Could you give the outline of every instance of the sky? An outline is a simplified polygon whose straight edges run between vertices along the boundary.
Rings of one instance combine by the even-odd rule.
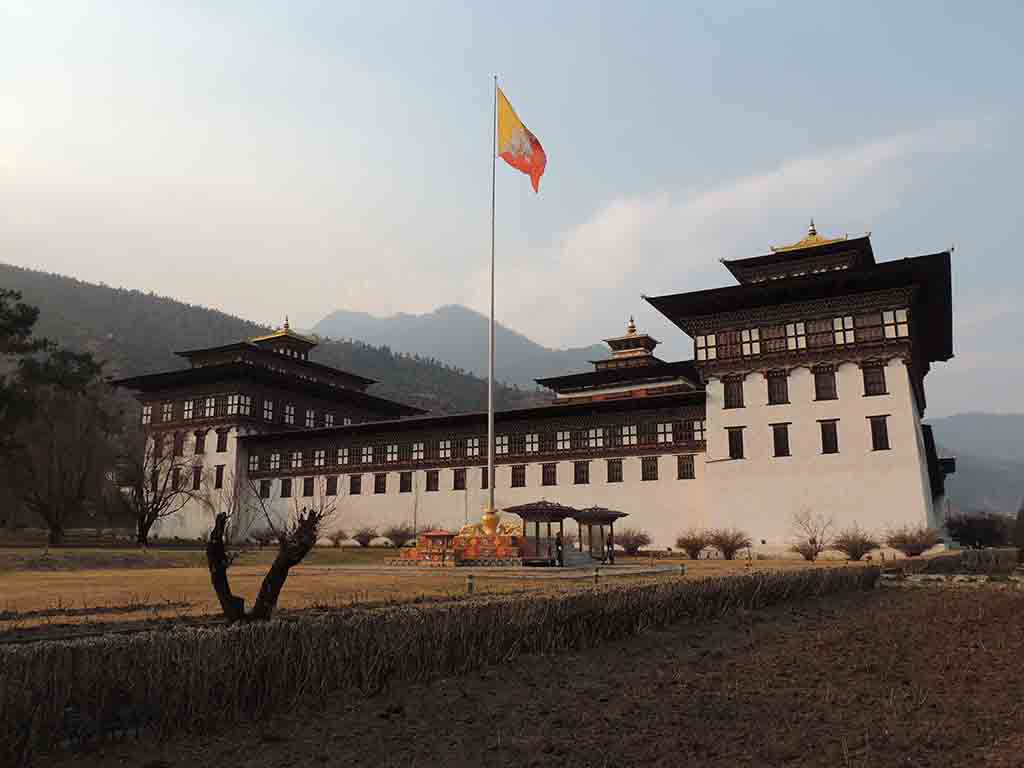
[[[307,327],[339,307],[385,315],[459,303],[486,312],[490,239],[492,75],[545,148],[549,164],[536,196],[527,177],[498,161],[496,191],[497,320],[550,347],[581,346],[622,332],[629,315],[664,343],[658,352],[669,359],[691,356],[691,342],[641,297],[732,284],[719,259],[757,255],[804,236],[811,216],[823,236],[870,231],[877,259],[888,260],[954,248],[954,360],[934,366],[927,380],[929,417],[967,411],[1021,412],[1016,395],[1024,389],[1021,207],[1024,45],[1024,4],[916,2],[464,2],[65,2],[0,0],[0,261],[162,294],[277,326],[287,312],[294,326]]]

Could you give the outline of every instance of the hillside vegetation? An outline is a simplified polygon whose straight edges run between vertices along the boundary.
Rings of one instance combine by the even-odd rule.
[[[92,352],[98,359],[107,361],[110,375],[127,376],[179,368],[187,364],[174,352],[232,342],[266,333],[270,328],[205,307],[192,305],[150,293],[88,283],[72,278],[0,264],[0,286],[22,292],[24,301],[41,309],[35,332],[74,350]],[[414,355],[396,354],[386,347],[375,347],[359,341],[331,341],[324,342],[311,353],[314,360],[380,381],[369,390],[379,396],[393,398],[440,414],[486,408],[486,380],[436,361]],[[500,385],[495,392],[498,408],[536,403],[539,395]]]

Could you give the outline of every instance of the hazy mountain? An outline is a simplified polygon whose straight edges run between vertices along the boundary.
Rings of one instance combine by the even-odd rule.
[[[1024,499],[1024,414],[1001,414],[967,413],[927,421],[932,424],[940,455],[957,457],[957,472],[947,479],[947,495],[955,506],[965,509],[988,509],[1010,513],[1016,512]]]
[[[126,376],[174,369],[188,364],[174,352],[232,342],[266,333],[269,328],[218,311],[143,292],[87,283],[71,278],[0,264],[0,286],[22,292],[24,301],[41,309],[36,333],[76,350],[88,350],[107,362],[110,374]],[[487,408],[486,381],[437,362],[410,355],[402,355],[358,341],[326,341],[313,351],[311,359],[378,380],[370,392],[441,413]],[[496,391],[496,400],[500,408],[537,403],[538,395],[500,386]]]
[[[331,313],[314,326],[315,333],[333,338],[357,339],[404,353],[414,353],[439,360],[481,376],[486,376],[488,359],[488,317],[460,305],[447,305],[425,314],[411,314],[401,313],[387,317],[377,317],[367,313],[339,310]],[[607,357],[608,351],[604,345],[565,349],[549,349],[498,323],[495,330],[496,348],[496,375],[499,380],[522,387],[535,387],[534,379],[558,374],[593,370],[588,361]]]

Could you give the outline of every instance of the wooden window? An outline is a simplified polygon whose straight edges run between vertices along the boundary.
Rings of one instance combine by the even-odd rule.
[[[412,461],[419,461],[424,459],[425,447],[423,442],[417,442],[412,444],[411,457]]]
[[[303,497],[312,497],[314,494],[314,477],[307,477],[303,479]]]
[[[357,474],[349,475],[349,486],[350,484],[349,493],[351,495],[361,495],[362,476]]]
[[[695,358],[699,361],[713,360],[717,358],[717,341],[715,333],[707,335],[699,335],[695,337]]]
[[[731,427],[726,429],[728,437],[729,458],[735,460],[744,458],[743,427]]]
[[[166,402],[162,404],[161,413],[162,411],[162,421],[168,422],[173,420],[173,402]]]
[[[695,479],[695,463],[693,455],[679,455],[677,458],[677,479],[684,480]]]
[[[761,351],[760,338],[760,332],[758,328],[741,331],[741,338],[742,352],[743,356],[748,356],[759,355]]]
[[[543,453],[550,453],[555,450],[556,442],[556,436],[554,432],[544,432],[539,434],[540,442],[539,450]]]
[[[723,381],[724,389],[724,408],[729,409],[744,408],[743,384],[743,380],[738,378],[730,378]]]
[[[835,370],[832,366],[822,366],[814,369],[815,396],[815,400],[833,400],[837,399],[837,390]]]
[[[183,408],[183,420],[190,420],[193,418],[194,410],[194,401],[190,399],[184,401]]]
[[[511,469],[511,487],[515,488],[526,487],[526,465],[513,465]]]
[[[373,446],[363,446],[361,456],[362,463],[373,463]]]
[[[152,405],[143,405],[142,409],[141,424],[150,424],[152,421]]]
[[[308,428],[315,428],[315,411],[312,409],[306,409],[305,414],[305,426]]]
[[[553,486],[557,485],[557,464],[553,463],[546,463],[542,465],[542,486]]]
[[[804,322],[795,322],[786,325],[786,350],[791,351],[802,350],[807,348],[806,326]]]
[[[627,446],[635,446],[638,442],[638,429],[637,425],[626,425],[622,427],[622,445]]]
[[[228,434],[227,430],[217,430],[216,452],[222,453],[227,451],[227,446]]]
[[[466,468],[455,468],[453,471],[453,490],[466,490]]]
[[[338,492],[338,478],[336,475],[326,476],[325,492],[326,496],[336,496]]]
[[[179,432],[175,432],[173,436],[173,455],[177,457],[184,455],[184,433]]]
[[[538,452],[539,446],[539,437],[537,433],[530,433],[525,436],[525,453],[534,453]]]
[[[500,435],[495,437],[495,451],[496,455],[504,455],[508,454],[510,441],[508,435]]]
[[[768,396],[768,405],[789,404],[788,383],[788,372],[784,371],[770,371],[767,376]]]
[[[248,471],[253,472],[259,471],[260,465],[260,458],[258,454],[253,454],[249,456],[248,463]]]
[[[269,499],[270,497],[272,486],[272,481],[269,479],[261,479],[259,485],[259,497],[262,499]]]
[[[570,447],[570,433],[567,431],[557,431],[557,442],[556,446],[557,450],[568,450]]]
[[[337,449],[337,465],[347,465],[349,462],[349,449],[346,447],[342,447]]]
[[[315,449],[313,452],[313,463],[314,467],[324,467],[326,464],[326,449]]]
[[[383,463],[385,459],[385,446],[380,444],[373,446],[373,455],[372,453],[374,463]]]
[[[576,461],[574,464],[574,484],[578,485],[583,484],[589,484],[590,480],[589,468],[590,464],[589,461]]]
[[[476,437],[471,437],[466,439],[465,443],[466,447],[466,455],[469,457],[476,457],[480,455],[480,438]]]
[[[853,315],[833,318],[833,328],[834,344],[839,345],[852,344],[855,340],[854,320]]]
[[[642,457],[641,462],[641,481],[654,481],[658,480],[658,457]]]
[[[872,416],[867,418],[870,423],[872,442],[872,450],[877,451],[890,449],[889,437],[887,427],[887,416]]]
[[[570,445],[573,450],[577,450],[585,448],[587,444],[587,434],[586,430],[573,430],[571,433],[571,441]]]
[[[789,442],[788,423],[771,424],[773,436],[774,457],[787,457],[791,455]]]
[[[192,490],[196,491],[200,490],[201,486],[202,472],[202,468],[197,466],[198,467],[193,467],[192,474]]]
[[[488,466],[484,466],[480,468],[480,485],[481,489],[488,489]]]
[[[216,412],[216,398],[212,397],[207,397],[204,402],[204,411],[203,413],[204,417],[209,418],[214,417]]]
[[[194,453],[197,455],[205,453],[205,446],[206,430],[195,431],[195,440]]]
[[[435,469],[426,471],[426,486],[425,490],[428,492],[437,492],[439,489],[439,471]]]
[[[265,421],[273,421],[274,417],[274,401],[269,399],[263,399],[263,417]]]
[[[451,440],[441,440],[439,444],[439,458],[443,460],[447,460],[451,458],[452,454],[452,444]]]
[[[281,461],[281,453],[275,452],[270,454],[269,467],[270,470],[275,471],[280,469]]]
[[[385,494],[387,489],[387,473],[378,473],[374,475],[374,494]]]
[[[860,313],[855,316],[855,334],[857,342],[867,342],[880,341],[884,336],[882,320],[882,312],[877,312]]]
[[[699,441],[705,441],[705,420],[695,420],[691,422],[694,440]]]
[[[214,485],[215,489],[219,489],[223,488],[224,474],[225,465],[215,465],[215,481]]]
[[[284,409],[284,423],[290,425],[294,425],[295,419],[295,408],[294,404],[285,404]]]
[[[662,422],[657,424],[657,443],[661,444],[668,443],[672,443],[674,439],[673,423],[669,422]]]
[[[589,429],[587,433],[587,447],[592,449],[604,447],[604,429],[599,427]]]
[[[761,328],[760,333],[762,348],[766,354],[780,353],[786,351],[787,347],[786,325],[776,325]]]
[[[343,425],[347,426],[353,424],[353,421],[351,417],[344,417],[343,420]]]
[[[296,469],[302,467],[303,463],[303,455],[301,451],[293,451],[290,456],[291,462],[291,468]]]
[[[905,338],[909,336],[909,327],[908,310],[904,309],[891,310],[882,312],[884,329],[884,334],[886,339]]]
[[[526,435],[522,434],[510,435],[510,453],[514,455],[523,455],[526,451]]]
[[[248,416],[252,415],[252,399],[250,395],[242,394],[239,398],[239,413],[242,415]]]
[[[887,394],[886,380],[885,375],[885,367],[881,364],[863,364],[862,370],[864,385],[864,396],[870,396],[883,395]]]
[[[623,464],[622,459],[609,459],[607,462],[607,483],[621,483],[623,480]]]
[[[335,415],[332,413],[323,413],[324,422],[324,426],[329,428],[334,427],[335,423]]]
[[[229,394],[227,397],[227,415],[238,415],[239,411],[239,394]]]
[[[808,320],[805,325],[807,333],[806,342],[806,346],[810,348],[820,348],[832,346],[833,342],[832,323],[831,319]]]
[[[386,458],[387,462],[396,462],[398,459],[398,444],[388,444],[386,451]]]
[[[837,428],[838,420],[821,420],[820,423],[822,454],[835,454],[839,453],[838,435]]]
[[[399,493],[410,493],[412,489],[413,472],[409,471],[404,471],[400,473],[400,484]]]
[[[719,359],[737,358],[741,356],[742,350],[741,345],[742,335],[740,330],[726,331],[717,333],[717,355]]]
[[[280,498],[290,498],[292,495],[292,478],[281,478]]]

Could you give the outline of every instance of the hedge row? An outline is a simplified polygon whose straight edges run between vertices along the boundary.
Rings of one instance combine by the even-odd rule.
[[[345,690],[370,695],[393,681],[417,681],[460,673],[491,663],[501,663],[525,653],[550,653],[583,648],[684,619],[699,620],[717,617],[740,608],[758,608],[789,600],[874,587],[879,575],[878,568],[849,567],[742,575],[694,581],[676,580],[650,585],[610,586],[554,595],[481,596],[454,602],[347,610],[289,620],[211,629],[181,629],[62,642],[43,642],[0,649],[0,765],[26,761],[33,752],[64,741],[144,725],[163,737],[179,730],[252,718]]]

